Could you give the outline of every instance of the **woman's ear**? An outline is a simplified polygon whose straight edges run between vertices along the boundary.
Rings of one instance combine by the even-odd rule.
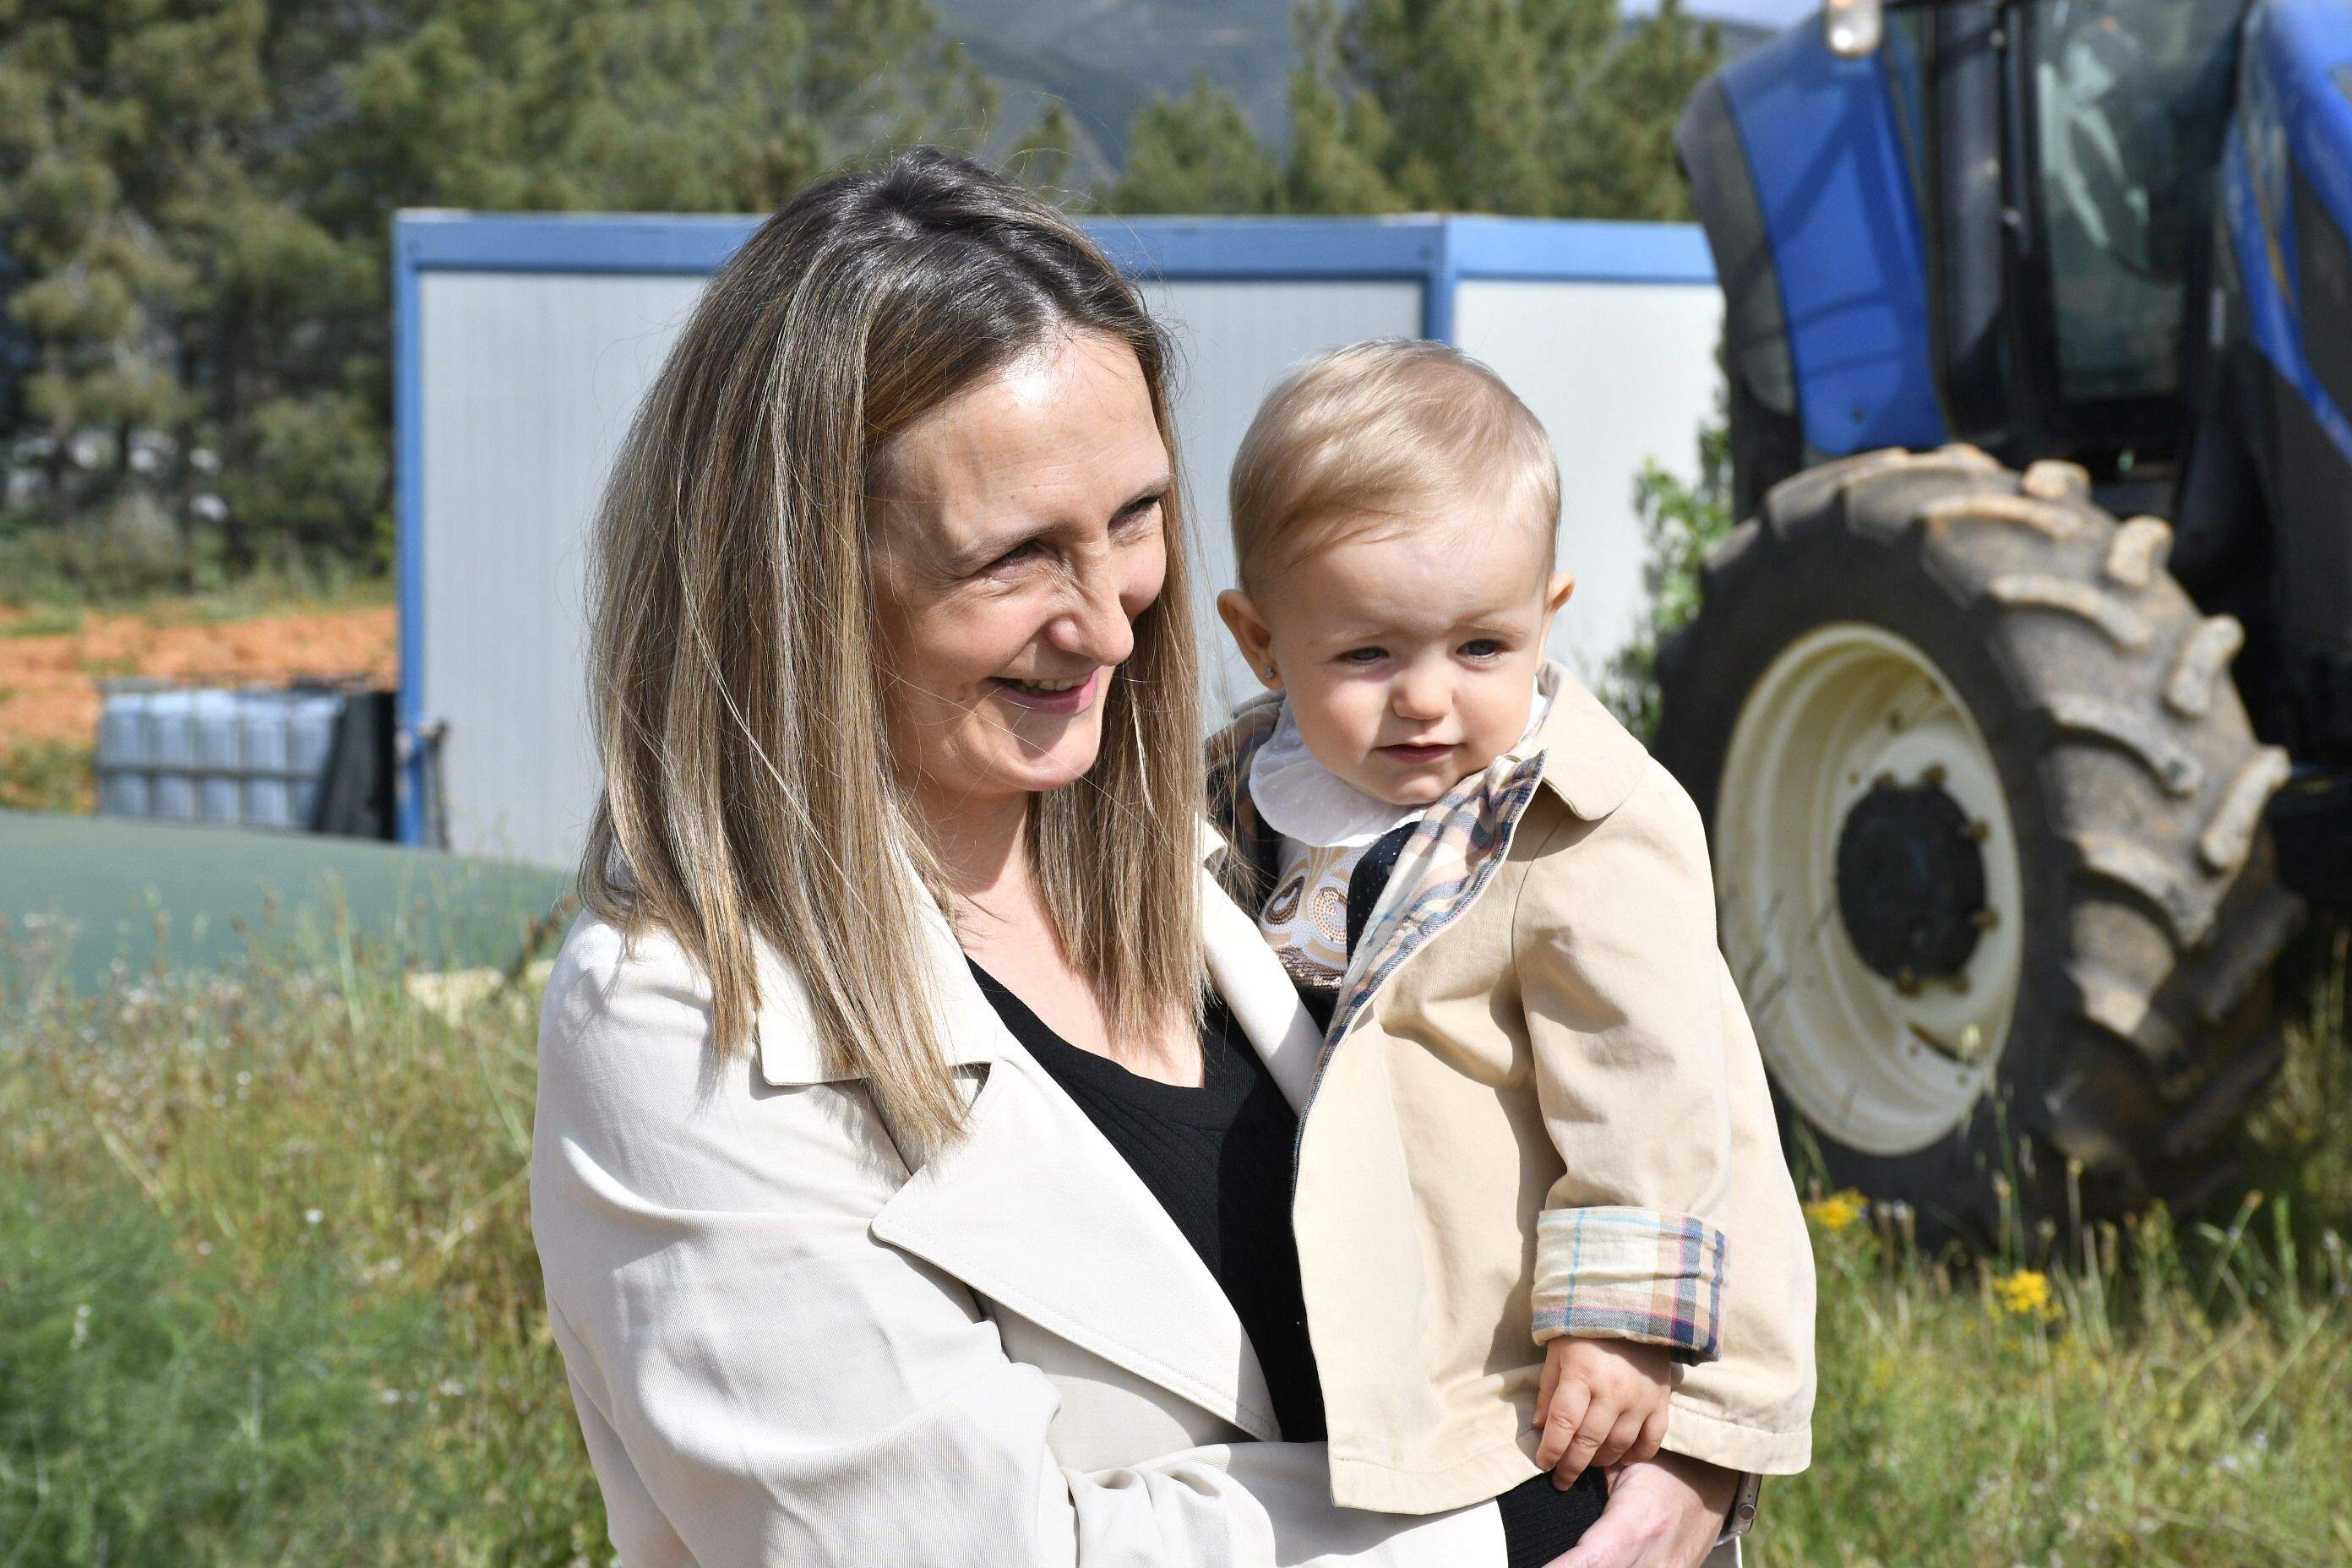
[[[1280,691],[1282,685],[1271,651],[1271,632],[1252,599],[1240,589],[1228,589],[1219,595],[1216,607],[1244,659],[1261,682],[1270,689]]]

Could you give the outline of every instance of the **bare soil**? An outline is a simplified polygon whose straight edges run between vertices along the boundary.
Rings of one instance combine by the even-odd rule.
[[[275,613],[234,619],[176,618],[167,611],[127,614],[87,612],[73,631],[16,633],[14,629],[42,612],[0,607],[0,756],[21,744],[47,742],[90,747],[96,741],[100,706],[100,680],[120,677],[143,677],[201,684],[274,684],[295,679],[362,677],[389,686],[397,677],[396,611],[389,605],[323,611]]]

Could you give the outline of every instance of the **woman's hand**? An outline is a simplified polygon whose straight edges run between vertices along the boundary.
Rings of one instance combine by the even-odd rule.
[[[1694,1568],[1709,1552],[1724,1524],[1738,1479],[1733,1471],[1673,1453],[1660,1453],[1655,1458],[1622,1466],[1611,1473],[1611,1490],[1603,1512],[1573,1550],[1554,1561],[1548,1568]]]

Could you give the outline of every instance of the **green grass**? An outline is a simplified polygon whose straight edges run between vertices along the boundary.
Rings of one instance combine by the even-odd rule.
[[[601,1512],[543,1314],[525,1208],[534,1002],[495,996],[449,1020],[409,1002],[396,973],[345,938],[231,978],[152,966],[82,998],[47,983],[36,931],[0,939],[0,1568],[112,1563],[561,1564],[605,1562]],[[2069,1267],[2036,1275],[2012,1260],[1922,1259],[1896,1221],[1824,1194],[1811,1207],[1821,1270],[1821,1388],[1814,1469],[1769,1487],[1751,1564],[2073,1568],[2340,1563],[2352,1560],[2352,1291],[2341,1237],[2352,1225],[2352,1070],[2342,1041],[2341,949],[2333,989],[2294,1028],[2287,1073],[2255,1131],[2263,1190],[2220,1222],[2176,1225],[2159,1216],[2086,1237]]]
[[[83,628],[86,612],[79,605],[37,602],[17,617],[0,625],[0,637],[27,637],[76,634]]]
[[[23,811],[87,813],[93,809],[95,799],[93,764],[94,746],[61,741],[22,741],[10,744],[0,742],[0,808]]]
[[[0,963],[0,1568],[110,1563],[564,1564],[604,1558],[602,1517],[544,1318],[525,1204],[532,1029],[530,1003],[511,995],[477,1008],[457,1026],[405,1000],[397,973],[337,938],[293,963],[256,962],[234,979],[151,970],[93,997],[58,987],[34,941],[18,932]]]

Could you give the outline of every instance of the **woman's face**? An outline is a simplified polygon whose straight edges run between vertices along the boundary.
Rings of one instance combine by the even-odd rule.
[[[1154,419],[1147,384],[1132,350],[1107,333],[1062,333],[926,414],[894,437],[878,462],[870,511],[885,659],[887,721],[894,757],[919,803],[945,814],[1063,786],[1083,775],[1097,760],[1108,680],[1133,648],[1133,620],[1160,595],[1167,566],[1162,507],[1172,482],[1170,457]]]

